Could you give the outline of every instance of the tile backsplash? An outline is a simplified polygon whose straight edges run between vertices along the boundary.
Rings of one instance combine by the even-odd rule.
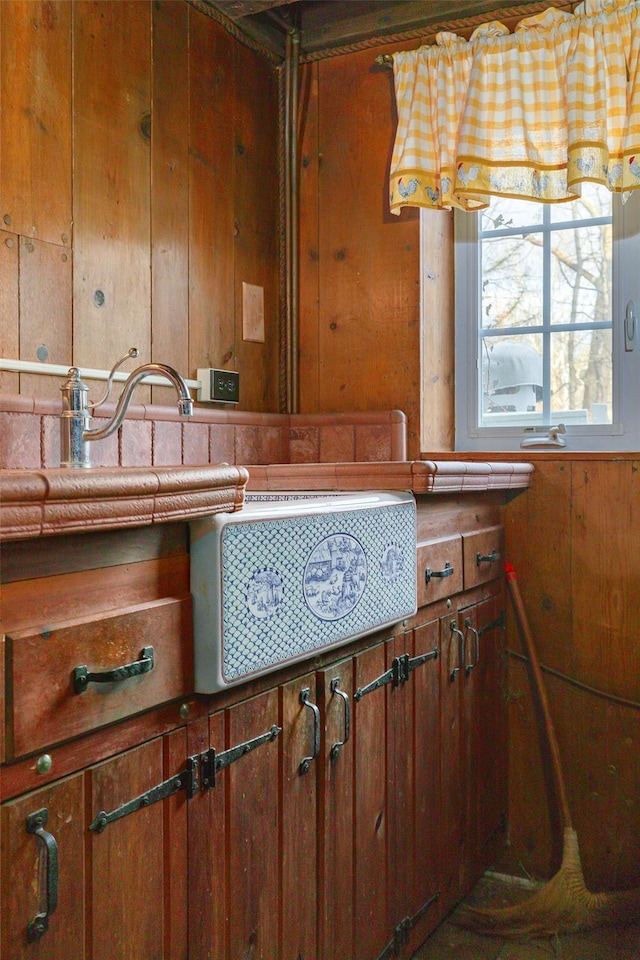
[[[331,414],[266,414],[196,407],[193,418],[182,420],[174,407],[139,405],[130,407],[127,417],[118,431],[106,439],[91,443],[92,466],[197,465],[224,462],[242,464],[364,462],[406,460],[406,417],[401,411],[390,411]],[[34,469],[58,467],[60,463],[59,422],[61,407],[59,402],[21,396],[0,395],[0,469]],[[94,427],[113,414],[114,405],[108,404],[98,410],[93,422]]]

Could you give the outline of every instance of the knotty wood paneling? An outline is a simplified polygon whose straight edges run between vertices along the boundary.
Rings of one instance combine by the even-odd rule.
[[[0,114],[0,212],[5,224],[18,234],[51,242],[70,245],[72,224],[71,199],[71,2],[31,2],[4,0],[0,5],[0,95],[2,103]]]
[[[631,704],[640,702],[640,627],[634,612],[640,595],[637,532],[640,515],[640,477],[635,460],[610,459],[537,460],[531,488],[505,509],[508,557],[516,566],[522,596],[542,663],[604,694],[577,688],[559,677],[545,675],[560,748],[574,826],[577,830],[587,883],[593,890],[639,885],[640,814],[638,809],[640,709]],[[536,876],[547,876],[558,867],[559,844],[549,819],[545,774],[528,676],[524,665],[511,659],[509,673],[510,771],[510,861]],[[508,644],[515,652],[521,649],[509,607]]]
[[[74,5],[74,360],[77,365],[108,369],[132,346],[139,347],[141,359],[150,358],[150,141],[148,130],[150,107],[150,3],[126,0],[116,3],[79,0]],[[147,389],[135,395],[141,401]]]
[[[420,394],[419,267],[419,236],[417,211],[403,210],[399,218],[388,213],[387,179],[395,126],[392,74],[373,67],[371,50],[322,62],[318,67],[318,195],[313,199],[320,212],[317,243],[319,279],[316,294],[319,305],[317,356],[311,354],[306,333],[301,338],[306,347],[301,357],[300,384],[317,383],[319,412],[402,408],[409,418],[409,450],[418,451],[418,413]],[[305,307],[312,301],[312,293],[304,293]],[[311,243],[305,234],[306,257]],[[311,145],[305,144],[305,153],[312,153]]]
[[[0,353],[1,357],[19,358],[19,236],[0,230]],[[19,375],[15,373],[0,371],[0,391],[10,393],[19,393]]]
[[[223,27],[186,2],[140,0],[8,1],[0,4],[2,112],[0,122],[0,215],[8,235],[0,259],[3,310],[0,315],[0,352],[9,358],[31,359],[35,347],[47,346],[49,362],[107,369],[133,345],[140,350],[140,361],[167,362],[192,379],[198,367],[213,366],[239,370],[242,377],[240,408],[269,412],[278,410],[279,300],[278,208],[278,78],[276,69],[225,31]],[[265,344],[242,342],[242,281],[265,287]],[[73,264],[73,290],[60,290],[64,271],[52,270],[58,253],[34,246],[27,279],[17,290],[20,237],[26,242],[68,247]],[[0,385],[5,391],[58,399],[59,381],[0,373]],[[137,389],[136,400],[174,404],[172,388]],[[91,383],[92,400],[101,390]]]
[[[245,409],[278,411],[278,381],[271,371],[277,370],[279,349],[279,287],[278,260],[278,152],[272,135],[278,126],[277,104],[278,100],[277,79],[271,67],[256,54],[240,46],[235,46],[235,179],[234,183],[235,355],[224,363],[231,368],[251,371],[251,376],[242,378],[240,387]],[[261,343],[243,340],[243,282],[263,287],[265,340]]]
[[[72,348],[71,330],[72,304],[72,287],[71,252],[64,247],[22,236],[20,243],[20,359],[32,362],[39,361],[71,366]],[[20,375],[21,393],[35,396],[58,399],[60,387],[63,382],[60,378],[24,373]]]
[[[234,41],[218,24],[190,9],[190,43],[189,54],[191,123],[189,137],[190,209],[189,229],[190,297],[189,302],[190,322],[189,367],[225,367],[235,356],[233,235],[234,231],[234,104],[237,94],[234,81]]]
[[[318,64],[309,64],[300,71],[299,108],[300,169],[299,174],[300,203],[299,242],[299,367],[300,371],[299,398],[300,409],[307,413],[319,413],[319,320],[320,314],[319,233],[318,184],[320,160],[318,138],[319,89]]]
[[[163,1],[152,4],[153,57],[152,62],[151,172],[151,284],[152,321],[151,356],[154,361],[168,363],[189,377],[189,171],[188,148],[189,112],[189,79],[188,72],[189,14],[187,4]],[[153,403],[174,403],[175,393],[171,387],[153,387],[152,394]]]

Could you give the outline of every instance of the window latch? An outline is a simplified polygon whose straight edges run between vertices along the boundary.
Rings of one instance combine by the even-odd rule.
[[[536,447],[566,447],[566,440],[559,435],[566,433],[566,429],[565,424],[561,423],[556,426],[552,426],[548,430],[547,436],[538,436],[528,437],[522,440],[520,444],[521,448]]]

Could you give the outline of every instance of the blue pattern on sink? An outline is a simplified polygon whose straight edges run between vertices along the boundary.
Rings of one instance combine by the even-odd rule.
[[[217,516],[192,525],[192,589],[194,596],[196,651],[196,690],[207,693],[365,634],[414,614],[416,609],[416,527],[415,502],[411,494],[365,495],[360,506],[356,495],[335,499],[329,505],[316,496],[292,508],[289,497],[282,502],[251,504],[238,514]],[[203,578],[203,564],[215,576],[212,567],[221,566],[219,585],[210,596]],[[210,663],[211,658],[219,658],[219,664]],[[287,517],[288,510],[298,513]]]

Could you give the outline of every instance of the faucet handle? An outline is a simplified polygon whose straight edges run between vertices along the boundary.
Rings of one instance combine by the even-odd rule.
[[[110,395],[113,383],[114,374],[119,367],[130,358],[137,358],[139,355],[139,351],[136,347],[131,347],[126,354],[119,359],[113,367],[109,375],[107,382],[107,387],[106,392],[100,400],[95,402],[85,404],[89,408],[96,408],[105,403]]]

